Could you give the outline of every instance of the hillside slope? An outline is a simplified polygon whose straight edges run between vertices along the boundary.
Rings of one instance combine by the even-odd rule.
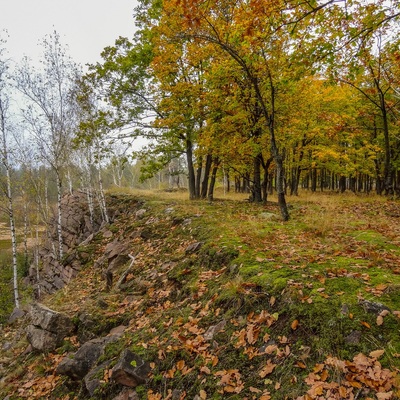
[[[60,399],[365,399],[400,399],[400,224],[400,204],[383,199],[333,195],[305,196],[293,200],[291,221],[284,223],[279,220],[277,207],[272,203],[262,207],[242,201],[188,202],[163,193],[152,196],[115,195],[118,203],[127,205],[110,226],[102,228],[89,242],[76,248],[85,264],[77,277],[61,290],[41,300],[46,306],[69,316],[74,324],[74,330],[56,350],[47,352],[29,351],[25,333],[28,316],[2,328],[0,367],[0,396],[9,399],[39,398]],[[67,377],[59,364],[79,359],[77,351],[92,341],[105,344],[86,372]],[[114,373],[127,349],[136,355],[128,364],[137,371],[142,361],[149,367],[144,380],[122,380]]]

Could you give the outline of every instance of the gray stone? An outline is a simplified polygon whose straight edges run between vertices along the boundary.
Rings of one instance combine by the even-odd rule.
[[[348,344],[353,345],[357,345],[360,343],[361,337],[361,332],[359,331],[353,331],[345,338],[345,342]]]
[[[381,313],[381,312],[386,310],[391,312],[390,308],[380,303],[368,301],[369,300],[363,300],[358,303],[364,308],[364,311],[378,315]]]
[[[138,210],[135,214],[136,218],[140,219],[143,218],[147,211],[146,209],[142,209]]]
[[[71,333],[74,329],[74,325],[69,317],[64,314],[58,312],[50,309],[47,307],[39,303],[35,303],[31,305],[30,313],[32,325],[39,327],[44,330],[54,333],[59,337],[64,337]]]
[[[213,326],[212,326],[206,331],[204,335],[204,339],[207,341],[211,341],[217,333],[221,332],[224,328],[226,324],[226,320],[222,320],[217,324]]]
[[[191,253],[195,253],[199,251],[203,244],[202,242],[196,242],[191,244],[186,248],[185,252],[188,254]]]
[[[99,377],[101,374],[101,372],[108,368],[111,364],[111,361],[106,361],[97,367],[93,368],[84,378],[85,386],[91,397],[93,397],[97,388],[101,385],[101,379],[100,381]]]
[[[150,372],[150,367],[148,363],[144,361],[138,356],[132,352],[128,349],[122,353],[119,360],[112,370],[112,374],[111,376],[114,381],[119,384],[130,387],[136,387],[137,385],[145,383]]]
[[[8,319],[8,324],[12,324],[16,321],[24,316],[25,316],[26,312],[18,308],[14,308],[14,309],[9,318]]]
[[[137,394],[133,389],[126,387],[116,396],[111,400],[139,400],[139,396]]]
[[[104,349],[107,344],[117,340],[117,336],[109,336],[109,337],[93,339],[83,344],[77,352],[64,358],[56,368],[56,373],[60,375],[65,375],[74,380],[82,380],[94,366],[99,358],[104,353]]]
[[[40,351],[52,351],[57,348],[60,344],[60,340],[57,334],[38,328],[33,325],[29,325],[27,329],[27,338],[33,349]]]

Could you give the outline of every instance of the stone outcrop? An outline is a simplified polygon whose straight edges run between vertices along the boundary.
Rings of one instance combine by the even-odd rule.
[[[86,193],[79,191],[72,194],[64,195],[61,205],[62,221],[63,249],[64,256],[62,261],[57,260],[58,238],[55,219],[49,222],[50,228],[45,234],[44,240],[40,247],[39,256],[40,269],[39,274],[39,281],[37,281],[37,272],[35,266],[31,266],[28,277],[23,283],[33,285],[40,290],[41,294],[53,292],[60,289],[70,282],[78,273],[84,264],[90,260],[91,252],[85,250],[95,238],[96,233],[104,230],[104,236],[112,239],[113,234],[104,224],[99,207],[95,207],[93,215],[90,214]],[[131,198],[126,201],[110,196],[110,203],[109,212],[111,220],[116,216],[128,210],[133,206],[133,213],[140,204]],[[126,261],[128,252],[120,248],[116,249],[111,244],[109,262],[112,268]]]
[[[50,309],[43,305],[38,303],[36,303],[31,306],[30,314],[31,322],[27,329],[27,338],[33,349],[40,351],[52,351],[61,345],[64,338],[69,335],[73,331],[75,327],[71,320],[65,315]]]

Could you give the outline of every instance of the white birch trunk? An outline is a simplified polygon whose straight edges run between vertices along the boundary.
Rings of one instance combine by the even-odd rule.
[[[61,208],[62,194],[62,184],[61,179],[59,175],[59,173],[56,174],[57,178],[57,225],[58,247],[59,255],[58,259],[61,260],[63,257],[63,246],[62,227],[62,212]]]
[[[15,224],[13,207],[10,170],[7,162],[5,160],[6,168],[7,189],[8,205],[8,209],[10,224],[10,229],[12,245],[13,279],[14,302],[16,308],[19,308],[19,298],[18,281],[17,258],[17,245]]]
[[[104,191],[102,180],[100,163],[98,163],[98,173],[99,193],[99,200],[100,206],[103,216],[104,221],[109,224],[109,217],[108,215],[106,203]]]

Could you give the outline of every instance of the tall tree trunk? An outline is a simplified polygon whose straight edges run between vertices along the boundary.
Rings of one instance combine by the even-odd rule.
[[[198,161],[198,165],[196,170],[195,189],[195,195],[196,199],[199,199],[201,194],[201,180],[203,165],[203,160],[201,156]]]
[[[63,257],[63,247],[62,226],[62,209],[61,205],[62,201],[62,181],[60,175],[60,173],[57,169],[56,174],[57,196],[57,225],[58,247],[58,260],[61,260]]]
[[[217,171],[220,163],[219,159],[216,156],[213,161],[213,168],[212,170],[210,182],[208,190],[208,199],[209,201],[213,201],[214,190],[215,186],[216,178]]]
[[[192,200],[196,199],[196,185],[194,168],[193,161],[193,152],[192,143],[190,139],[186,139],[186,155],[187,159],[188,175],[189,196],[190,200]]]
[[[209,177],[211,169],[212,163],[212,156],[211,154],[207,154],[203,180],[202,182],[201,193],[200,197],[204,200],[207,196],[207,192]]]
[[[260,152],[254,159],[253,177],[252,200],[257,203],[262,202],[261,181],[261,171],[262,159],[262,155]]]
[[[12,246],[13,271],[13,283],[14,299],[15,307],[19,309],[19,297],[18,280],[17,257],[17,242],[14,216],[13,205],[12,193],[11,186],[11,178],[9,168],[7,168],[6,172],[7,186],[8,208],[10,227]]]
[[[389,133],[388,119],[385,100],[384,95],[379,87],[380,108],[381,108],[383,124],[384,142],[385,155],[384,170],[384,186],[386,195],[393,195],[393,171],[391,159],[391,153]]]
[[[102,176],[100,162],[98,162],[98,174],[99,194],[99,198],[100,208],[103,216],[103,220],[108,224],[110,222],[106,203],[104,187],[103,186]]]

